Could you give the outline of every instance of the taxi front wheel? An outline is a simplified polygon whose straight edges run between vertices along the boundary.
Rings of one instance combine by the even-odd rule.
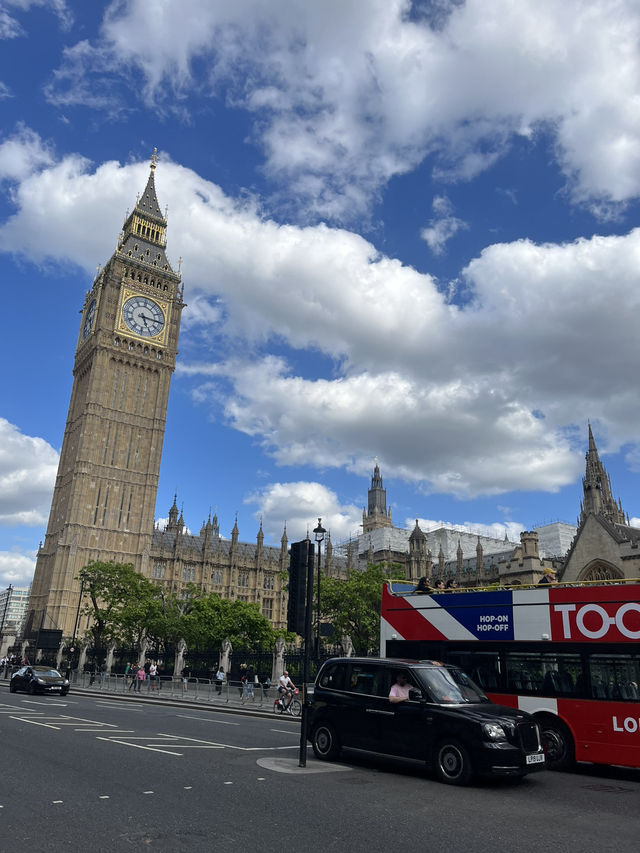
[[[312,734],[312,745],[315,756],[319,759],[324,760],[332,760],[338,757],[340,750],[340,746],[337,735],[333,726],[328,723],[320,723],[314,727]]]
[[[445,739],[438,744],[435,755],[435,768],[438,779],[445,784],[456,785],[467,785],[471,780],[473,772],[470,756],[463,744],[454,739]]]

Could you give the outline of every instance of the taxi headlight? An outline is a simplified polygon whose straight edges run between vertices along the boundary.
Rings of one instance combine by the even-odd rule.
[[[485,723],[483,726],[483,732],[486,738],[492,741],[502,741],[507,740],[505,730],[501,725],[493,723]]]

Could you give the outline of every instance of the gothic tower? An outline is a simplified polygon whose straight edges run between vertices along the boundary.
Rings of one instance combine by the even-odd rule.
[[[91,559],[133,563],[136,569],[149,577],[148,555],[151,545],[157,489],[171,376],[175,368],[183,295],[180,275],[173,270],[165,254],[167,220],[159,208],[154,181],[156,154],[154,150],[146,189],[125,221],[115,251],[85,297],[75,355],[73,386],[45,541],[38,553],[24,635],[34,637],[41,628],[61,629],[65,638],[73,635],[80,594],[77,574]]]
[[[371,481],[371,486],[368,492],[368,512],[363,509],[363,532],[366,533],[378,528],[385,527],[393,527],[391,509],[387,510],[386,499],[386,491],[383,487],[383,483],[379,467],[376,460],[374,471]]]
[[[588,451],[586,455],[586,471],[583,480],[583,500],[581,504],[581,513],[578,522],[580,526],[589,514],[602,515],[611,523],[624,525],[628,524],[628,519],[623,510],[620,501],[616,502],[613,498],[609,476],[600,460],[590,425],[588,425]]]

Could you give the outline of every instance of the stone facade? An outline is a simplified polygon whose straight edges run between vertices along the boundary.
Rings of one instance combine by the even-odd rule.
[[[173,270],[165,254],[167,222],[158,205],[154,181],[155,153],[146,187],[124,224],[115,252],[96,277],[84,300],[73,370],[74,380],[45,542],[38,552],[24,635],[34,637],[41,628],[62,630],[64,636],[72,636],[80,597],[78,573],[91,559],[132,563],[138,571],[149,576],[156,497],[171,376],[175,367],[181,313],[184,306],[180,276]]]
[[[614,500],[609,476],[600,460],[590,425],[589,427],[589,445],[586,457],[586,471],[583,480],[583,496],[577,532],[566,558],[561,576],[562,581],[603,581],[615,579],[640,579],[640,530],[629,525],[629,519],[622,507],[620,500]]]

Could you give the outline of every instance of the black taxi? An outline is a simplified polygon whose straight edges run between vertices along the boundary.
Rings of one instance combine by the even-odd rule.
[[[474,775],[518,777],[545,768],[545,759],[538,725],[532,716],[522,711],[494,704],[461,669],[434,661],[416,661],[364,658],[334,658],[325,662],[318,673],[309,710],[308,735],[317,758],[327,760],[337,759],[342,748],[363,750],[426,762],[442,782],[455,785],[468,784]],[[399,683],[404,686],[393,691],[407,697],[390,701],[391,688]]]

